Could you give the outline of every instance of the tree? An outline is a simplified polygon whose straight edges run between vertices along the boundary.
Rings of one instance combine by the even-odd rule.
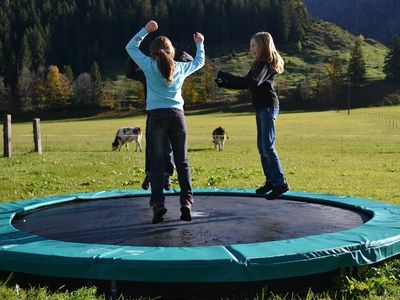
[[[30,69],[32,64],[32,55],[28,41],[27,35],[24,35],[21,46],[20,51],[18,63],[18,69],[21,70],[24,68]]]
[[[30,111],[33,109],[32,104],[32,102],[34,94],[34,74],[31,73],[29,69],[25,67],[26,68],[23,68],[19,75],[17,87],[19,100],[20,100],[20,109],[23,111]]]
[[[46,67],[40,66],[37,71],[36,74],[36,79],[34,83],[34,97],[32,103],[33,105],[38,107],[40,111],[41,110],[47,106],[46,99],[47,101],[47,94],[46,96],[47,90],[46,78],[47,72],[45,68]]]
[[[69,65],[64,65],[62,69],[63,74],[65,75],[70,82],[71,83],[73,83],[74,79],[74,74],[71,66]]]
[[[359,35],[356,39],[355,45],[352,51],[350,60],[348,68],[348,76],[352,85],[354,86],[358,86],[360,85],[366,81],[366,65],[363,54],[362,47],[363,41],[363,37]]]
[[[158,19],[160,19],[159,25],[162,30],[164,31],[168,30],[169,26],[168,19],[169,21],[168,14],[168,8],[167,4],[165,0],[159,0],[155,6],[154,11],[154,16]]]
[[[0,77],[3,73],[4,74],[5,69],[4,52],[4,51],[1,39],[0,40]],[[2,76],[2,80],[4,79]]]
[[[51,107],[56,108],[60,108],[65,107],[68,103],[69,98],[70,94],[65,86],[66,84],[65,80],[62,75],[59,71],[58,67],[51,65],[49,69],[47,76],[47,102]]]
[[[91,82],[92,82],[91,95],[91,102],[92,106],[98,107],[101,105],[102,95],[101,75],[100,72],[97,62],[93,62],[90,72]]]
[[[331,61],[325,68],[331,87],[331,94],[332,98],[335,98],[342,88],[344,79],[344,74],[342,64],[342,59],[337,55],[333,57]]]
[[[74,81],[70,81],[66,75],[62,74],[61,75],[61,90],[62,100],[64,104],[64,105],[68,105],[71,103],[71,99],[73,94],[72,83]]]
[[[32,65],[33,69],[37,69],[40,66],[45,64],[46,58],[46,43],[42,34],[38,27],[35,27],[33,30],[29,31],[28,39],[29,41],[30,47],[32,50]]]
[[[204,83],[204,87],[202,90],[202,97],[204,102],[211,100],[215,100],[213,98],[213,93],[215,88],[214,77],[214,68],[213,64],[207,61],[206,62],[204,66],[201,71],[203,73]]]
[[[385,59],[384,71],[386,75],[387,80],[395,83],[400,84],[400,38],[398,35],[394,35],[391,48],[389,49]]]
[[[199,94],[196,90],[195,87],[196,85],[193,79],[193,77],[187,77],[185,81],[182,88],[182,95],[185,100],[185,103],[189,104],[193,104],[199,102]]]
[[[10,88],[5,85],[4,83],[4,79],[1,75],[0,78],[0,111],[6,112],[7,111],[10,109],[10,97],[11,91],[10,93]]]
[[[86,73],[81,73],[75,80],[73,84],[73,90],[72,105],[75,107],[80,107],[89,106],[91,103],[90,98],[91,100],[91,93],[92,83],[90,74]]]

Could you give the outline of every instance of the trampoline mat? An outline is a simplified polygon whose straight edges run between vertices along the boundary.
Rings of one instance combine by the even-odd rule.
[[[165,205],[168,210],[163,222],[155,225],[151,224],[152,210],[149,206],[149,197],[135,197],[104,199],[92,201],[76,201],[46,207],[32,211],[23,215],[18,215],[13,219],[12,223],[17,229],[49,239],[70,242],[139,246],[184,247],[197,246],[225,245],[262,242],[278,240],[283,240],[340,231],[358,226],[370,219],[368,215],[361,212],[332,206],[304,202],[285,200],[278,200],[270,201],[257,197],[196,195],[192,213],[193,220],[189,222],[179,221],[180,211],[179,196],[167,196]]]

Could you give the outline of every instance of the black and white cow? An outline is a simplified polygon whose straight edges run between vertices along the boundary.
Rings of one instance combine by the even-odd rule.
[[[216,150],[217,148],[220,152],[221,151],[224,149],[224,145],[226,140],[230,138],[224,128],[220,127],[217,127],[212,133],[213,140],[212,141],[214,144]]]
[[[125,143],[126,145],[127,150],[129,150],[129,145],[127,144],[135,140],[136,146],[136,153],[138,150],[138,148],[141,153],[142,151],[141,143],[142,133],[140,127],[136,126],[134,127],[127,127],[119,128],[117,131],[114,142],[112,144],[112,150],[114,151],[118,150],[119,152],[121,148]]]

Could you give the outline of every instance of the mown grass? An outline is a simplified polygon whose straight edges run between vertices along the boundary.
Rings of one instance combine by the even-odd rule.
[[[349,116],[346,111],[306,112],[281,113],[277,122],[277,147],[285,173],[292,190],[343,195],[377,200],[400,205],[400,129],[378,120],[385,118],[400,121],[400,106],[354,110]],[[138,125],[144,128],[145,115],[119,117],[99,116],[94,118],[53,121],[41,120],[44,153],[40,155],[32,152],[33,144],[31,123],[13,123],[13,158],[0,157],[0,203],[37,197],[104,190],[139,189],[144,175],[144,153],[137,153],[123,149],[119,152],[111,152],[111,145],[117,128],[123,126]],[[252,112],[244,111],[235,114],[222,112],[208,113],[204,110],[187,111],[187,122],[189,133],[189,151],[194,187],[224,187],[255,188],[264,181],[256,147],[256,136],[255,119]],[[337,289],[323,294],[309,294],[308,299],[335,299],[334,294],[344,290],[349,295],[356,295],[371,299],[383,292],[389,298],[400,297],[399,289],[394,288],[399,284],[399,261],[395,260],[360,279],[343,280]],[[218,126],[225,127],[230,137],[223,152],[215,151],[211,142],[211,131]],[[26,296],[17,299],[93,299],[89,290],[85,289],[81,292],[90,294],[77,298],[68,298],[73,296],[56,293],[37,298]],[[0,287],[5,299],[16,299],[15,289],[3,283]],[[275,295],[275,299],[296,299],[296,294],[286,298],[281,295]],[[22,293],[50,293],[42,290],[30,291],[24,289]],[[359,117],[366,114],[380,118]],[[387,279],[382,282],[378,282],[383,275]],[[173,187],[177,187],[176,176]]]
[[[348,116],[346,111],[311,112],[297,113],[281,113],[277,122],[277,147],[288,180],[294,190],[348,195],[374,199],[394,203],[400,203],[400,194],[395,179],[399,177],[400,167],[400,129],[384,123],[359,117],[356,113],[377,115],[391,119],[399,119],[400,107],[393,107],[355,110],[353,115]],[[53,121],[42,120],[42,135],[44,154],[40,155],[31,152],[33,147],[32,128],[30,123],[13,124],[13,158],[0,160],[1,170],[0,180],[2,187],[0,194],[1,201],[5,201],[64,193],[117,189],[132,189],[139,188],[144,172],[144,153],[137,153],[123,149],[119,152],[111,152],[111,145],[117,128],[124,126],[138,125],[145,128],[145,115],[139,115],[134,117]],[[193,171],[193,183],[195,187],[234,187],[253,188],[262,183],[263,178],[255,142],[256,134],[254,115],[250,112],[204,114],[200,111],[192,111],[187,113],[190,158]],[[211,141],[211,131],[218,126],[225,127],[230,135],[225,151],[219,153],[214,151]]]

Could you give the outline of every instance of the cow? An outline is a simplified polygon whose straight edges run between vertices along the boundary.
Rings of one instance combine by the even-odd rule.
[[[219,127],[215,129],[214,130],[212,133],[213,140],[211,141],[214,143],[215,149],[218,149],[218,151],[222,151],[224,149],[224,145],[226,140],[230,138],[224,128],[220,127]]]
[[[142,134],[141,128],[137,126],[133,127],[127,127],[119,128],[117,131],[114,142],[112,144],[112,150],[114,151],[118,150],[119,152],[121,148],[125,143],[126,145],[127,150],[129,150],[129,146],[128,143],[135,141],[136,145],[136,149],[135,152],[139,151],[142,152],[141,142]]]

